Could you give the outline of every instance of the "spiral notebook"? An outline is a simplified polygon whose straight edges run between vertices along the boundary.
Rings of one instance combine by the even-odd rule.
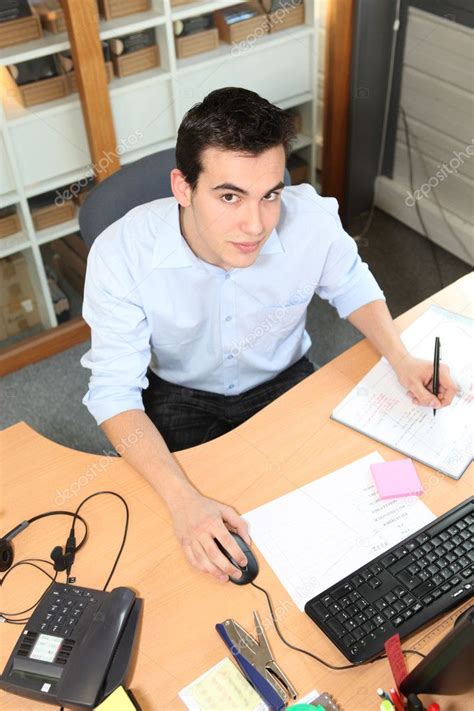
[[[394,372],[383,357],[334,410],[332,414],[333,419],[445,474],[456,479],[460,478],[473,458],[474,391],[473,386],[474,320],[436,306],[431,306],[401,334],[402,340],[411,354],[427,360],[433,361],[435,336],[439,336],[441,343],[441,361],[449,365],[452,377],[461,389],[449,407],[438,409],[435,417],[431,408],[413,405],[405,390],[399,383]]]

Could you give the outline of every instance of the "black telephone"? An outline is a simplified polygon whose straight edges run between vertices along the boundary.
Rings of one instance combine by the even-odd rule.
[[[70,709],[93,709],[119,686],[126,685],[131,665],[131,660],[141,618],[142,602],[130,588],[118,587],[109,592],[76,586],[53,583],[45,593],[18,640],[0,679],[0,688],[21,696]]]

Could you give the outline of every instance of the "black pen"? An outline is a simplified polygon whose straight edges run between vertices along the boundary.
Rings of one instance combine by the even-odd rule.
[[[440,353],[440,341],[439,337],[436,337],[435,340],[434,354],[433,371],[433,393],[437,398],[439,390],[439,375]],[[437,409],[433,408],[433,415],[436,416],[436,410]]]

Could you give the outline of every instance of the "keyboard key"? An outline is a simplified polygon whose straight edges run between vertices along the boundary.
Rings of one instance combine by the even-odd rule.
[[[370,570],[375,576],[383,572],[383,567],[378,563],[376,563],[370,566]]]
[[[398,599],[396,595],[391,591],[385,595],[385,599],[388,604],[390,605]]]
[[[421,583],[420,578],[414,576],[407,572],[402,571],[396,576],[400,581],[408,590],[412,590],[417,587]]]
[[[351,580],[351,582],[354,587],[358,587],[364,583],[364,579],[359,575],[355,575]]]
[[[332,595],[335,600],[339,601],[342,597],[346,596],[353,590],[353,586],[351,584],[347,583],[332,591]]]
[[[419,611],[423,609],[423,605],[419,602],[416,602],[414,606],[411,608],[414,614],[418,613]]]
[[[317,603],[312,604],[312,608],[319,619],[324,621],[330,617],[330,614],[327,608],[320,602],[315,602]]]
[[[335,635],[339,638],[345,635],[346,631],[343,626],[338,620],[333,618],[326,621],[326,623],[329,628]]]
[[[355,603],[358,609],[362,611],[363,610],[368,606],[368,604],[365,599],[362,598]]]
[[[395,612],[400,612],[404,610],[405,609],[405,605],[401,600],[397,600],[393,605],[393,608],[397,611]]]
[[[355,639],[352,634],[348,633],[342,639],[343,644],[347,647],[350,647],[355,641]]]
[[[452,575],[451,571],[447,568],[443,568],[440,572],[440,574],[444,580],[448,580]]]
[[[463,568],[469,564],[469,560],[467,556],[463,555],[462,554],[460,558],[459,556],[457,563]]]
[[[325,607],[329,608],[333,601],[332,597],[330,595],[326,595],[322,598],[322,602],[325,606]]]
[[[345,629],[349,632],[353,632],[356,628],[357,626],[353,619],[347,620],[344,624]]]
[[[354,604],[352,604],[346,608],[346,612],[352,617],[356,615],[359,610]]]
[[[436,586],[440,586],[444,581],[444,578],[438,573],[433,576],[433,582],[434,582]]]
[[[369,580],[369,585],[374,589],[375,589],[381,585],[382,585],[382,583],[380,579],[376,577],[373,578]]]
[[[375,627],[373,623],[370,620],[363,623],[362,628],[364,630],[366,634],[370,633]]]
[[[412,617],[413,613],[413,612],[410,608],[403,613],[403,615],[405,620],[406,620]]]
[[[376,614],[372,619],[373,624],[377,626],[377,627],[384,624],[385,623],[385,619],[379,614]]]
[[[434,564],[434,563],[427,567],[428,572],[432,575],[436,574],[439,570],[439,569],[438,565]],[[455,572],[454,570],[453,572]]]
[[[332,603],[334,604],[331,604],[329,608],[328,608],[332,615],[336,616],[342,609],[340,605],[336,603]]]
[[[385,566],[387,567],[391,565],[397,561],[397,558],[393,553],[389,553],[381,559],[381,563]]]
[[[425,606],[429,605],[434,599],[432,595],[428,595],[428,596],[423,597],[422,601]]]
[[[396,627],[399,627],[404,622],[404,618],[401,616],[397,616],[391,620],[392,624]]]
[[[387,602],[382,598],[383,599],[377,600],[374,604],[374,605],[378,611],[380,611],[384,610],[387,606]]]
[[[403,599],[403,601],[407,607],[409,607],[414,603],[416,599],[415,598],[412,594],[408,593]]]
[[[411,540],[405,544],[406,547],[409,552],[413,551],[417,546],[418,545],[416,541],[415,540]]]
[[[415,539],[419,544],[423,544],[430,540],[429,534],[425,532],[422,533],[415,537]]]
[[[432,594],[435,599],[437,599],[442,595],[442,591],[439,589],[435,589],[437,590],[433,590]]]
[[[350,601],[348,597],[346,596],[344,597],[342,597],[339,601],[339,603],[343,609],[350,605]]]
[[[384,611],[384,613],[385,617],[389,620],[394,616],[396,615],[396,611],[391,607],[387,607]]]
[[[367,606],[364,611],[365,615],[370,619],[372,617],[377,613],[376,609],[372,606]]]
[[[401,586],[396,586],[393,591],[395,595],[399,598],[403,597],[408,592]]]

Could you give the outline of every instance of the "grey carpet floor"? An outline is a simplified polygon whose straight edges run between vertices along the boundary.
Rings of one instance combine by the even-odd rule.
[[[81,402],[87,388],[89,372],[81,367],[79,360],[89,347],[86,342],[36,364],[26,367],[3,378],[1,389],[0,430],[22,420],[37,431],[56,442],[78,450],[95,453],[111,452],[111,446]],[[384,213],[376,210],[371,228],[360,251],[362,257],[369,265],[385,294],[389,307],[394,317],[470,271],[469,266]],[[347,322],[339,319],[335,310],[315,296],[308,311],[307,329],[313,341],[309,356],[320,367],[358,341],[362,336]]]

